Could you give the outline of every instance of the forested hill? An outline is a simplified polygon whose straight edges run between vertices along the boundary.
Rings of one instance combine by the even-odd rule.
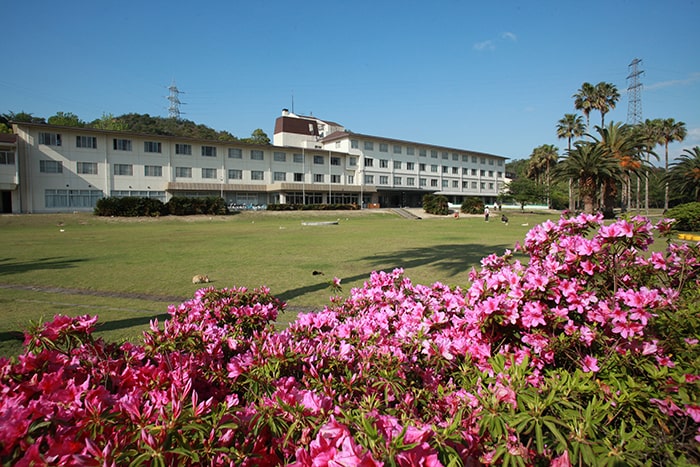
[[[11,122],[45,123],[56,125],[90,128],[118,131],[126,131],[138,133],[223,141],[241,141],[256,144],[270,144],[270,140],[261,128],[253,131],[250,138],[238,138],[229,132],[215,130],[205,125],[182,119],[168,118],[132,113],[116,116],[105,114],[100,118],[90,122],[83,121],[76,114],[60,112],[46,119],[24,112],[11,112],[0,115],[0,132],[11,132]]]

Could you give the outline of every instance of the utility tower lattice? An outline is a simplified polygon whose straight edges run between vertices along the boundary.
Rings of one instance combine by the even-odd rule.
[[[168,88],[170,92],[168,98],[170,104],[168,108],[169,116],[171,118],[179,120],[181,117],[180,105],[182,104],[179,99],[179,94],[184,93],[179,90],[173,81],[171,85]]]
[[[642,120],[642,107],[641,96],[642,84],[640,81],[640,77],[644,72],[638,68],[641,64],[642,60],[636,58],[628,65],[629,73],[627,77],[628,82],[628,86],[627,90],[628,94],[628,105],[627,124],[639,124]]]

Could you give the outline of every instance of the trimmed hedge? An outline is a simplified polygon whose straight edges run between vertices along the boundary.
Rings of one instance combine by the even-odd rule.
[[[164,203],[157,199],[142,197],[109,197],[98,200],[93,214],[100,216],[131,217],[155,217],[167,215],[194,215],[198,214],[211,215],[223,215],[228,214],[228,209],[223,199],[216,197],[199,198],[177,197],[172,198],[168,203]]]
[[[355,204],[284,204],[267,204],[267,210],[272,211],[287,211],[310,210],[318,210],[322,211],[337,210],[358,210],[359,206]]]
[[[677,206],[667,211],[666,216],[667,217],[675,220],[673,227],[674,229],[684,231],[700,231],[700,202],[691,202],[693,203],[688,203]]]

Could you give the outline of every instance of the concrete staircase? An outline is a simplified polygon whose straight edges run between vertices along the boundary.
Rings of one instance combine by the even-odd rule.
[[[422,218],[405,209],[401,208],[392,208],[391,211],[392,212],[406,219],[417,220],[415,219],[420,219]]]

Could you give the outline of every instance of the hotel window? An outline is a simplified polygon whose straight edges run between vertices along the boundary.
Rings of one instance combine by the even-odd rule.
[[[426,169],[426,164],[424,163],[419,163],[419,171],[420,171],[424,172]]]
[[[157,166],[145,165],[144,168],[144,176],[149,177],[162,177],[162,166]]]
[[[480,159],[480,163],[483,164],[487,163],[486,162],[486,158],[485,157],[481,157]]]
[[[216,152],[216,147],[212,146],[202,146],[201,149],[201,156],[204,157],[216,157],[217,153]]]
[[[430,155],[431,153],[431,158],[437,158],[438,156],[438,151],[436,150],[431,150]]]
[[[113,148],[114,150],[123,151],[131,151],[132,149],[132,144],[131,140],[127,139],[119,139],[115,138],[114,140],[113,138]]]
[[[402,185],[402,177],[394,177],[393,180],[394,185]]]
[[[339,166],[341,165],[341,161],[340,157],[333,156],[330,160],[330,164],[333,166]]]
[[[393,163],[393,168],[396,169],[401,169],[402,164],[401,161],[394,160]]]
[[[201,177],[204,179],[216,179],[217,177],[217,169],[215,168],[202,168],[201,171]]]
[[[454,175],[458,175],[459,173],[459,171],[457,167],[452,167],[452,174]]]
[[[191,156],[192,154],[192,146],[189,144],[176,143],[175,146],[175,153],[178,155],[186,155]]]
[[[63,169],[62,162],[58,161],[48,160],[40,160],[40,173],[63,173]]]
[[[462,162],[467,163],[468,161],[468,156],[466,155],[462,155]]]
[[[161,153],[161,142],[144,141],[144,152],[147,153]]]
[[[442,166],[442,173],[448,173],[449,169],[450,168],[446,166]]]
[[[240,180],[243,178],[242,174],[242,170],[238,169],[229,169],[228,172],[228,179],[233,180]]]
[[[367,141],[365,141],[364,144],[364,149],[367,150],[373,150],[373,142]]]
[[[372,175],[365,175],[365,184],[372,185],[374,184],[374,176]]]
[[[276,181],[285,181],[286,179],[286,173],[284,172],[274,172],[273,175],[273,180]]]
[[[409,155],[414,155],[415,153],[415,148],[413,147],[407,147],[406,150],[406,154]]]
[[[504,165],[503,164],[503,160],[498,159],[500,160],[497,161],[497,165],[500,166]]]
[[[489,159],[488,161],[488,165],[494,165],[494,161],[493,159]]]
[[[347,184],[350,185],[354,184],[354,175],[347,175]]]
[[[430,166],[430,171],[434,173],[437,173],[438,171],[438,166],[433,164],[433,165]]]
[[[477,169],[471,169],[471,175],[473,176],[477,176]]]
[[[114,175],[123,176],[132,176],[133,174],[133,165],[129,164],[114,164],[113,169],[113,171]]]
[[[373,167],[373,159],[371,158],[365,158],[364,162],[364,166],[367,167]]]
[[[242,149],[238,148],[228,148],[228,158],[238,159],[242,159]]]
[[[482,182],[480,184],[480,189],[483,190],[485,189],[485,184],[486,183]]]
[[[349,157],[348,160],[348,166],[353,167],[355,167],[357,164],[357,158],[355,157]]]
[[[469,183],[470,182],[464,181],[462,183],[462,188],[464,189],[468,189]]]
[[[356,149],[360,148],[359,147],[359,143],[358,140],[351,140],[351,148]]]
[[[415,178],[413,177],[407,177],[406,182],[407,186],[415,186]]]
[[[282,152],[274,152],[273,155],[273,160],[277,162],[286,162],[286,153]]]
[[[452,183],[452,187],[455,188],[459,188],[459,181],[455,180]]]
[[[419,152],[419,157],[426,157],[427,153],[426,149],[420,149]]]
[[[251,150],[251,160],[257,160],[261,161],[264,160],[264,152],[261,150]]]
[[[76,136],[76,147],[81,148],[90,148],[94,149],[98,147],[97,146],[96,137],[92,136]]]
[[[313,178],[315,183],[323,183],[324,181],[324,174],[314,174]]]
[[[447,160],[449,157],[449,153],[447,152],[442,152],[441,156],[443,160]]]
[[[384,143],[380,143],[379,147],[379,151],[382,152],[388,152],[388,144]]]
[[[323,156],[315,155],[313,157],[313,163],[317,165],[323,165],[324,163],[324,158]]]
[[[433,187],[437,187],[438,185],[438,180],[436,179],[431,179],[430,182],[430,186]]]
[[[380,168],[388,168],[388,160],[382,159],[380,159]]]
[[[295,153],[293,155],[293,162],[296,163],[302,163],[304,162],[304,158],[303,154]]]
[[[491,177],[493,177],[494,171],[490,170],[488,172],[488,176]]]
[[[494,188],[494,184],[492,183],[487,184],[489,185],[489,189],[493,190],[492,189]]]
[[[331,183],[338,184],[342,183],[341,182],[341,176],[336,174],[332,174],[331,177]]]
[[[379,184],[382,185],[388,185],[388,176],[380,176],[379,179]]]
[[[264,180],[264,171],[256,170],[252,170],[251,173],[251,180]]]
[[[6,151],[0,151],[0,165],[14,165],[15,163],[15,156],[14,152]]]
[[[455,153],[453,153],[452,156],[452,160],[455,161],[459,161],[459,154]]]
[[[448,188],[449,186],[449,181],[447,180],[442,180],[442,188]]]
[[[486,171],[482,169],[481,171],[480,169],[480,176],[484,177],[486,175]]]
[[[302,173],[300,173],[296,172],[298,173],[294,173],[294,182],[303,182],[304,180],[304,174]]]
[[[427,179],[423,178],[419,178],[419,186],[421,187],[423,187],[427,186]]]
[[[62,143],[61,138],[61,134],[54,133],[40,132],[39,135],[39,144],[55,146],[61,146]]]
[[[397,145],[394,145],[393,148],[393,153],[396,154],[400,154],[402,153],[402,149],[401,146]]]
[[[175,174],[176,178],[192,178],[192,168],[188,167],[176,167],[175,170]]]
[[[473,163],[477,163],[477,158],[476,156],[472,156],[471,158],[471,162]]]
[[[477,188],[477,182],[471,182],[471,188],[474,190],[478,189]]]
[[[77,174],[87,174],[94,175],[98,174],[98,164],[94,162],[77,162]]]
[[[407,162],[406,165],[406,169],[410,171],[413,171],[415,168],[415,163],[411,162]]]
[[[498,171],[497,174],[497,178],[500,178],[498,179],[502,178],[502,172]]]

